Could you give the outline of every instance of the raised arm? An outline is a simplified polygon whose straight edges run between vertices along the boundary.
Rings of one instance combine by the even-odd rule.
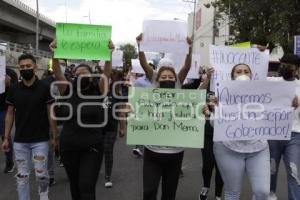
[[[192,39],[188,37],[187,40],[187,42],[189,46],[189,52],[186,56],[185,63],[183,67],[181,69],[178,75],[179,80],[182,85],[190,69],[192,60],[192,43],[193,43]]]
[[[99,83],[98,84],[99,89],[101,94],[105,94],[106,95],[108,91],[109,87],[109,80],[112,70],[112,53],[115,47],[112,41],[110,41],[108,45],[109,48],[111,52],[110,53],[110,60],[106,61],[105,62],[104,70],[103,73],[104,77],[100,79]]]
[[[142,53],[140,50],[140,43],[142,40],[143,36],[142,32],[136,39],[138,46],[138,54],[140,63],[142,67],[145,72],[146,76],[149,79],[147,80],[152,80],[153,73],[153,69],[148,63],[145,55],[143,51]]]
[[[209,68],[206,73],[207,75],[206,79],[202,82],[200,83],[199,88],[200,89],[207,89],[209,85],[211,77],[214,72],[214,68]]]
[[[59,60],[53,57],[52,62],[53,67],[52,65],[54,75],[57,81],[59,81],[66,82],[65,84],[57,84],[59,91],[61,95],[64,95],[67,88],[67,80],[62,72],[59,64]],[[53,40],[49,46],[50,49],[53,53],[56,46],[56,40]]]

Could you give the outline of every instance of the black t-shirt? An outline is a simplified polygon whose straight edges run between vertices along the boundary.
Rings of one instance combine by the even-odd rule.
[[[116,109],[120,109],[120,104],[125,104],[124,99],[120,98],[117,97],[122,95],[117,90],[114,92],[112,91],[113,89],[111,84],[110,89],[110,90],[107,95],[104,99],[103,102],[104,106],[108,109],[108,122],[106,126],[105,125],[105,130],[106,132],[110,131],[114,132],[117,131],[118,127],[118,121],[115,116],[119,117],[118,116],[118,112],[117,114]],[[118,93],[120,94],[115,94]],[[117,95],[119,96],[114,96]]]
[[[16,128],[14,141],[21,143],[32,143],[45,141],[49,140],[49,122],[48,118],[47,105],[53,102],[53,99],[50,94],[50,87],[41,81],[36,77],[35,83],[29,87],[22,82],[16,84],[10,88],[7,94],[6,101],[8,105],[14,106],[15,110],[15,120]]]
[[[64,121],[62,133],[60,139],[60,149],[63,151],[77,150],[84,149],[88,149],[99,144],[103,142],[103,127],[96,127],[92,128],[88,127],[84,127],[79,124],[78,121],[80,118],[84,125],[98,125],[104,121],[104,112],[108,112],[101,104],[103,99],[97,98],[96,99],[84,98],[84,99],[78,96],[76,89],[76,87],[73,87],[73,94],[66,102],[71,104],[72,109],[73,111],[71,120]],[[93,84],[88,90],[84,92],[84,95],[94,96],[97,95],[101,95],[97,84]],[[80,116],[78,112],[78,107],[83,104],[86,105],[81,107],[81,111]],[[69,94],[69,89],[68,87],[64,95]],[[87,105],[85,104],[95,104],[97,105]],[[66,107],[63,109],[67,109]],[[70,111],[66,111],[67,113]]]

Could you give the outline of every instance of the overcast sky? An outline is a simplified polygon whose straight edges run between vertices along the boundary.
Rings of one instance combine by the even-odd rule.
[[[123,43],[128,42],[132,43],[135,41],[135,37],[142,31],[142,23],[144,19],[157,19],[172,20],[175,18],[186,21],[189,13],[193,10],[193,4],[184,2],[181,0],[50,0],[39,0],[39,6],[40,12],[57,22],[66,22],[66,14],[67,16],[67,22],[71,23],[89,23],[88,15],[90,14],[92,24],[109,25],[113,25],[113,33],[112,38],[115,43]],[[21,0],[26,4],[36,9],[36,0]]]

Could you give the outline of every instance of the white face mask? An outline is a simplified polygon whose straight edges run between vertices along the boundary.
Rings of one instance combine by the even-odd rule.
[[[64,74],[65,74],[66,67],[62,65],[60,65],[61,72]]]
[[[241,75],[235,78],[237,79],[234,80],[243,81],[250,81],[251,80],[249,76],[245,75]]]

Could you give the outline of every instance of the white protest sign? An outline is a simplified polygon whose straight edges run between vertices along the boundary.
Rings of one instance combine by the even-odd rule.
[[[227,80],[231,80],[231,72],[233,67],[238,64],[247,64],[250,68],[252,72],[252,80],[266,80],[268,70],[269,56],[269,50],[265,50],[263,53],[256,48],[238,48],[234,47],[218,46],[210,45],[209,53],[210,55],[210,63],[212,67],[214,67],[215,71],[211,79],[211,86],[210,90],[215,92],[215,85],[216,81]]]
[[[122,67],[123,65],[123,51],[121,50],[114,50],[112,54],[112,67],[114,68],[118,67]]]
[[[180,70],[184,64],[186,56],[185,54],[175,54],[167,53],[166,55],[165,53],[165,58],[168,58],[172,60],[174,65],[175,72],[178,73],[179,73]]]
[[[131,59],[132,69],[131,68],[131,73],[134,73],[145,74],[145,73],[141,65],[140,64],[140,63],[138,59]]]
[[[6,66],[6,61],[5,52],[6,48],[4,46],[0,45],[0,94],[4,93],[5,91],[5,82]]]
[[[199,77],[200,64],[201,62],[200,54],[192,54],[192,58],[191,67],[188,74],[186,78],[194,79],[198,79]],[[184,66],[185,62],[186,56],[185,54],[174,54],[168,53],[164,55],[166,56],[165,57],[170,59],[172,60],[174,64],[174,68],[176,73],[179,73],[180,69]]]
[[[199,79],[199,74],[201,59],[200,54],[193,54],[192,57],[191,67],[187,76],[187,78],[194,79]]]
[[[267,139],[270,140],[289,140],[290,138],[294,115],[294,108],[291,107],[293,99],[295,95],[295,89],[296,85],[292,82],[252,81],[223,81],[216,84],[216,93],[218,101],[218,106],[215,111],[214,130],[214,141],[245,140]]]
[[[175,53],[188,54],[188,45],[186,40],[187,36],[187,23],[178,21],[172,21],[150,20],[146,20],[143,24],[143,39],[140,45],[140,51],[147,52]]]

